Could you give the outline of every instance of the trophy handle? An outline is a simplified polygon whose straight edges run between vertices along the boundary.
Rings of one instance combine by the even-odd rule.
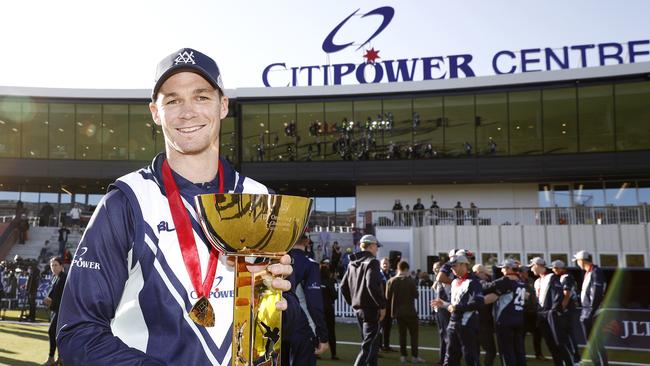
[[[282,292],[272,288],[273,276],[266,270],[267,264],[277,263],[278,259],[265,258],[264,264],[247,264],[245,256],[235,256],[235,294],[233,314],[232,355],[232,365],[239,366],[262,366],[280,365],[281,337],[282,312],[276,309],[276,303],[282,299]]]

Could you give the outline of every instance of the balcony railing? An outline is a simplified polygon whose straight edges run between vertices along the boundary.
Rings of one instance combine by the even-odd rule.
[[[366,219],[370,218],[372,226],[408,227],[415,226],[440,225],[581,225],[641,224],[646,224],[650,219],[650,205],[640,206],[614,206],[592,207],[581,206],[573,207],[554,207],[542,208],[538,207],[528,208],[445,208],[409,211],[372,211],[370,215],[366,215]]]

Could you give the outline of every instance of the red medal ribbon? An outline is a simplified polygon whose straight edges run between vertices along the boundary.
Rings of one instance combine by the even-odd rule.
[[[186,269],[189,275],[198,298],[205,296],[209,296],[210,290],[213,284],[216,272],[219,254],[213,247],[209,249],[210,253],[207,274],[202,284],[201,267],[197,248],[190,219],[173,176],[167,160],[164,160],[162,164],[162,173],[165,189],[183,258]],[[220,159],[218,164],[219,186],[219,193],[223,193],[224,189],[224,182],[222,165]]]

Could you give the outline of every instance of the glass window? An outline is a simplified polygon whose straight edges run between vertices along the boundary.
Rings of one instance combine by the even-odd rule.
[[[79,204],[83,207],[86,203],[86,194],[84,193],[75,193],[74,196],[74,202]]]
[[[539,257],[544,258],[544,257],[543,253],[527,253],[526,258],[526,266],[529,262],[530,264],[530,260],[536,257]],[[550,263],[547,263],[547,265],[550,265]]]
[[[643,254],[627,254],[625,255],[626,259],[626,267],[642,268],[645,267],[645,263],[644,256]]]
[[[542,153],[541,125],[541,95],[540,91],[526,91],[524,92],[513,92],[509,93],[509,109],[510,151],[511,155],[538,154]]]
[[[50,103],[49,124],[49,157],[52,159],[74,159],[75,147],[75,133],[74,104],[68,104]]]
[[[638,201],[640,205],[647,204],[645,205],[650,205],[650,181],[639,181],[637,182],[638,186]]]
[[[245,104],[241,106],[242,114],[242,147],[243,161],[248,162],[257,161],[259,162],[269,160],[268,154],[265,153],[268,146],[269,123],[268,118],[268,104]]]
[[[504,256],[505,259],[513,259],[519,261],[521,261],[521,254],[519,253],[514,253],[510,252],[512,253],[505,253]]]
[[[476,116],[475,118],[477,138],[476,153],[483,155],[508,155],[508,124],[507,95],[504,93],[496,93],[494,94],[480,94],[476,95]]]
[[[443,152],[444,132],[444,123],[442,97],[423,97],[423,98],[413,98],[413,112],[414,118],[420,119],[420,123],[415,127],[413,132],[414,138],[414,144],[418,146],[424,146],[424,153],[422,154],[424,158],[438,157]]]
[[[8,184],[0,183],[0,217],[14,217],[16,210],[16,205],[20,198],[20,187],[16,185],[12,185]]]
[[[220,133],[220,155],[225,157],[231,164],[237,164],[237,141],[235,127],[235,117],[227,117],[221,120]]]
[[[22,158],[39,158],[43,159],[48,157],[48,104],[44,103],[34,103],[26,102],[22,104]]]
[[[538,203],[540,207],[549,207],[553,206],[551,187],[547,184],[543,184],[539,186],[538,193]]]
[[[621,206],[632,206],[637,205],[637,200],[635,182],[631,181],[625,182],[606,182],[605,187],[606,199],[606,203],[610,205]]]
[[[581,152],[614,151],[614,145],[613,100],[613,89],[612,85],[606,85],[602,86],[598,86],[578,87],[578,94],[579,116],[579,148]]]
[[[332,132],[328,134],[322,152],[326,160],[334,160],[347,159],[351,158],[350,149],[350,143],[345,137],[350,127],[350,122],[353,118],[352,109],[352,102],[329,102],[325,104],[325,117],[326,123]],[[335,146],[334,148],[330,146]]]
[[[601,207],[605,205],[605,195],[602,182],[587,182],[583,183],[578,183],[574,184],[573,190],[573,194],[574,202],[576,206],[580,205],[585,206],[592,206]]]
[[[445,153],[449,156],[462,156],[475,154],[475,132],[474,95],[463,95],[457,96],[444,97],[444,147]]]
[[[60,210],[63,217],[61,222],[65,222],[65,215],[68,213],[72,206],[72,192],[69,190],[73,188],[62,186],[61,185],[60,204]]]
[[[382,153],[386,151],[386,146],[387,140],[392,141],[404,150],[403,158],[417,158],[424,150],[413,142],[413,132],[414,128],[418,128],[421,122],[420,118],[414,118],[414,114],[412,108],[412,100],[410,99],[385,99],[383,102],[383,114],[371,119],[370,130],[374,139],[377,143],[377,153]],[[386,132],[386,126],[390,127]],[[356,113],[356,103],[355,105],[355,115]]]
[[[128,115],[128,105],[108,104],[103,105],[102,124],[102,159],[107,160],[126,160],[128,157],[129,126]]]
[[[565,88],[561,89],[551,89],[543,91],[544,145],[544,153],[550,154],[557,153],[570,153],[577,152],[577,107],[576,92],[575,88]]]
[[[156,133],[155,124],[152,119],[151,114],[148,108],[145,104],[137,105],[129,105],[129,130],[128,134],[129,140],[129,160],[149,161],[158,152],[155,148]]]
[[[154,128],[155,132],[154,136],[155,142],[155,154],[166,151],[165,150],[165,139],[164,134],[162,130],[162,127],[156,124],[154,124]]]
[[[333,197],[316,197],[315,200],[315,207],[314,211],[320,213],[326,213],[333,214],[335,211],[335,198]]]
[[[298,155],[300,160],[310,161],[315,160],[322,160],[326,145],[325,141],[329,130],[329,125],[325,124],[324,117],[324,108],[323,103],[299,103],[297,106],[297,133],[299,146],[298,147]]]
[[[571,264],[568,260],[568,255],[565,253],[551,253],[550,256],[550,260],[549,264],[556,260],[560,260],[568,267],[572,266],[571,265]]]
[[[20,145],[21,141],[20,134],[20,124],[21,106],[19,102],[3,100],[0,100],[0,157],[11,157],[18,158],[20,155]]]
[[[600,267],[618,267],[619,265],[618,255],[616,254],[600,254],[599,259],[600,257]]]
[[[617,150],[631,150],[648,149],[650,146],[650,113],[650,82],[633,83],[619,84],[615,85],[616,137],[616,146]]]
[[[287,104],[269,104],[269,113],[270,135],[269,133],[270,144],[267,153],[267,157],[273,161],[292,161],[296,160],[296,136],[295,131],[296,119],[295,110],[296,106],[292,103]]]
[[[104,196],[103,194],[88,194],[88,205],[93,206],[97,206],[101,200]]]
[[[39,203],[39,193],[40,187],[38,186],[28,185],[26,186],[22,186],[21,189],[20,199],[23,203],[26,212],[28,216],[36,216],[40,210]]]
[[[498,254],[496,253],[482,253],[481,256],[482,264],[485,266],[491,267],[491,266],[499,264],[498,258]]]
[[[101,104],[76,104],[76,151],[75,158],[81,160],[86,160],[90,159],[97,160],[101,159],[101,136],[102,132],[100,127],[101,109]]]

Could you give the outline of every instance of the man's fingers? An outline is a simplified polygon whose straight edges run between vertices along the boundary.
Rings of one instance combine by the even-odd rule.
[[[290,275],[293,271],[293,269],[291,265],[285,264],[273,264],[269,266],[268,265],[268,270],[272,275],[285,277]]]
[[[290,265],[292,264],[292,260],[290,256],[291,255],[285,254],[280,258],[280,262],[281,264]]]
[[[272,283],[272,287],[277,290],[284,291],[289,291],[291,288],[291,284],[289,281],[279,278],[274,278]]]
[[[276,309],[282,311],[286,310],[287,308],[287,302],[284,298],[276,303]]]

